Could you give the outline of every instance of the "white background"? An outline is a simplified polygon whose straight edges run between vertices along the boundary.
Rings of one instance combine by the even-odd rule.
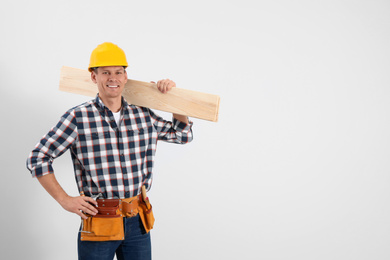
[[[220,95],[221,101],[219,123],[193,119],[195,140],[186,146],[159,143],[151,197],[157,221],[152,233],[153,259],[341,259],[390,259],[389,159],[390,153],[390,76],[390,2],[385,0],[327,1],[251,1],[247,0],[233,1],[150,1],[50,0],[19,1],[3,1],[0,10],[0,48],[1,170],[1,239],[0,250],[2,259],[77,259],[76,237],[80,220],[77,216],[63,210],[30,175],[25,166],[25,160],[37,142],[59,119],[66,110],[91,98],[58,91],[60,69],[62,65],[87,69],[91,51],[101,42],[112,41],[125,50],[129,64],[128,74],[131,79],[149,81],[170,78],[176,81],[177,87]],[[68,153],[55,161],[54,166],[58,180],[70,195],[78,195],[70,157]],[[169,114],[159,113],[169,119]]]

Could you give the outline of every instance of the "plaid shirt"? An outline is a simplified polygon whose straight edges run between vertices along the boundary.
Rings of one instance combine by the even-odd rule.
[[[143,184],[149,189],[152,182],[152,175],[153,161],[156,150],[157,141],[162,140],[167,142],[183,144],[192,141],[192,122],[186,124],[175,119],[171,122],[162,119],[147,108],[130,105],[122,98],[122,110],[119,127],[116,123],[112,113],[97,96],[95,99],[71,109],[64,114],[59,122],[48,134],[43,137],[30,154],[27,160],[27,167],[31,172],[33,177],[39,177],[54,172],[52,166],[53,160],[63,154],[66,150],[70,149],[77,183],[79,191],[83,191],[88,196],[93,196],[101,193],[104,198],[125,198],[135,196],[140,193]]]

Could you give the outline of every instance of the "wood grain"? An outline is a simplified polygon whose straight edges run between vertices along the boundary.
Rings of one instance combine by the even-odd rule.
[[[127,101],[134,105],[146,107],[159,110],[197,118],[210,121],[217,122],[218,118],[220,98],[219,96],[185,89],[175,88],[163,95],[157,88],[155,83],[151,83],[129,79],[125,86],[122,94]],[[90,73],[86,70],[79,69],[63,66],[61,70],[59,89],[62,91],[88,96],[95,97],[98,92],[98,88],[91,80]]]

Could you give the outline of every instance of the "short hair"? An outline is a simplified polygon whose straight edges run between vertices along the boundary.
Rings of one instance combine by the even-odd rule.
[[[91,70],[92,70],[96,73],[95,74],[99,73],[97,71],[99,67],[92,67]],[[126,66],[123,66],[123,67],[126,72]]]

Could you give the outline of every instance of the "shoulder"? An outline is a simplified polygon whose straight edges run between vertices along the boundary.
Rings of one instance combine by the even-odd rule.
[[[73,107],[67,110],[66,113],[71,114],[78,114],[76,113],[86,111],[93,110],[95,109],[94,103],[93,105],[93,100],[89,101],[88,101],[81,104]]]
[[[73,120],[87,115],[89,111],[94,111],[92,110],[96,109],[93,103],[93,100],[89,101],[88,101],[81,104],[73,107],[69,109],[63,114],[62,118],[68,119],[69,120]]]
[[[68,110],[69,112],[72,111],[82,111],[86,109],[92,109],[90,108],[94,107],[93,102],[93,100],[92,100],[85,102],[79,105],[73,107]]]

